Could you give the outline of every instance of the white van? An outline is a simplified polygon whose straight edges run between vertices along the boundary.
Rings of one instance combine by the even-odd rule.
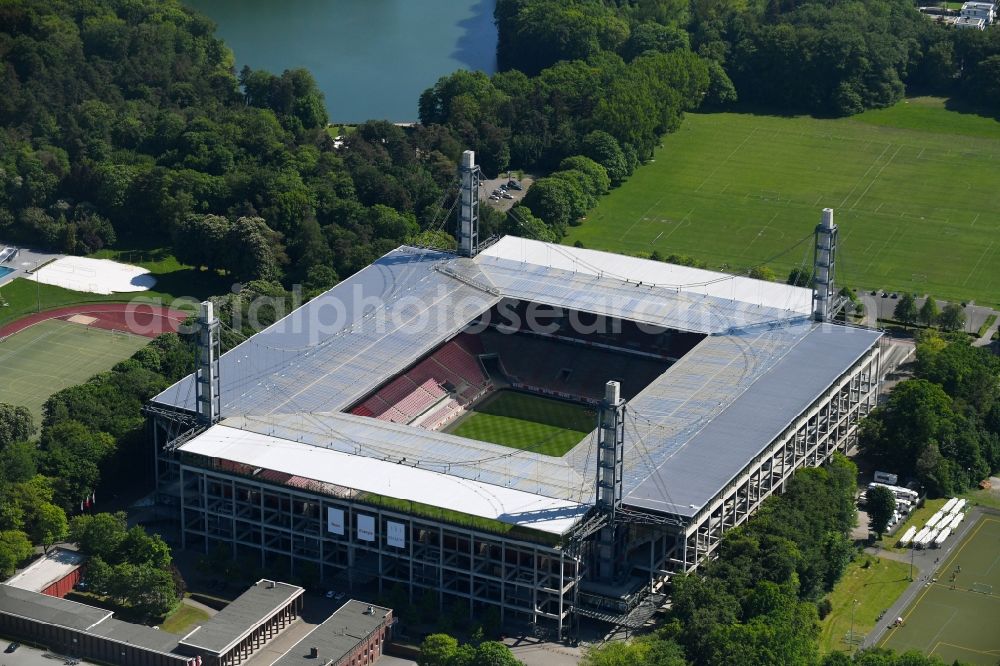
[[[890,473],[879,471],[875,471],[873,477],[876,482],[887,484],[894,485],[898,482],[898,475]]]

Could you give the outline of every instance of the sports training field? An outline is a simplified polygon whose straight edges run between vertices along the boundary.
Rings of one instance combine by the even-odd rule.
[[[583,406],[513,391],[500,391],[475,408],[473,412],[457,422],[448,432],[460,436],[554,456],[561,456],[595,428],[597,413]]]
[[[948,664],[957,659],[964,663],[993,665],[1000,661],[1000,530],[1000,519],[988,515],[983,517],[940,570],[937,582],[927,586],[904,616],[904,626],[889,631],[883,645],[900,651],[915,649],[940,657]],[[974,592],[972,588],[987,589],[981,586],[992,586],[992,593]],[[956,575],[954,582],[950,578],[954,571]]]
[[[148,338],[128,334],[111,332],[61,320],[52,319],[38,323],[5,339],[0,345],[0,403],[28,406],[35,417],[36,423],[40,422],[43,404],[50,395],[64,388],[81,383],[100,372],[108,370],[116,363],[129,357],[149,342]]]
[[[793,266],[811,265],[812,251],[808,241],[773,259],[812,232],[824,207],[833,207],[841,229],[837,271],[838,282],[856,287],[916,291],[954,300],[974,299],[981,304],[1000,304],[1000,274],[994,269],[1000,259],[1000,187],[1000,121],[947,110],[939,98],[916,98],[892,107],[845,119],[824,119],[730,113],[688,114],[680,130],[666,138],[653,163],[639,168],[628,182],[604,198],[581,226],[572,228],[564,243],[582,242],[586,247],[628,253],[686,254],[707,262],[711,267],[742,271],[765,260],[783,278]]]

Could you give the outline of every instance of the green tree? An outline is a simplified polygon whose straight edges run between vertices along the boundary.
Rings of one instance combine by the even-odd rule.
[[[50,546],[66,537],[68,533],[68,525],[66,515],[62,508],[47,502],[41,504],[35,508],[32,530],[32,539],[37,543],[41,544],[46,551]]]
[[[22,406],[16,406],[0,402],[0,451],[14,443],[29,439],[36,429],[30,411]]]
[[[117,561],[117,554],[122,543],[125,539],[127,531],[126,513],[122,512],[116,513],[100,513],[93,515],[82,515],[74,517],[70,522],[70,539],[79,544],[82,551],[91,556],[99,556],[110,563]]]
[[[445,634],[431,634],[426,637],[421,645],[418,661],[419,666],[450,666],[451,662],[458,650],[458,641],[452,636]]]
[[[631,169],[623,151],[615,138],[605,131],[595,130],[584,137],[582,145],[582,153],[604,167],[612,185],[617,186],[626,180],[631,173]]]
[[[6,578],[13,574],[17,566],[31,556],[33,549],[31,543],[28,538],[23,532],[15,530],[0,531],[0,577]]]
[[[647,643],[634,641],[630,643],[615,641],[589,648],[581,661],[581,666],[632,666],[645,663],[650,648]]]
[[[964,309],[961,305],[954,303],[948,303],[941,312],[938,318],[938,323],[943,330],[950,331],[956,331],[964,329],[966,322],[966,314]]]
[[[888,525],[896,506],[895,496],[888,488],[880,486],[870,487],[866,492],[866,510],[868,514],[870,528],[880,539]]]
[[[479,644],[475,649],[474,660],[469,663],[469,666],[523,666],[522,662],[515,658],[510,649],[502,643],[491,641],[486,641]]]
[[[940,313],[936,301],[932,296],[928,295],[921,306],[918,313],[918,320],[926,326],[933,326],[937,324]]]
[[[790,270],[786,283],[787,284],[799,287],[807,287],[811,276],[806,270],[797,267]]]
[[[895,320],[908,324],[912,324],[916,322],[918,317],[918,310],[916,306],[914,296],[910,293],[904,293],[900,298],[895,306],[893,315]]]
[[[777,275],[774,270],[767,266],[762,265],[752,267],[748,272],[748,277],[755,279],[769,281],[773,281],[777,280]]]

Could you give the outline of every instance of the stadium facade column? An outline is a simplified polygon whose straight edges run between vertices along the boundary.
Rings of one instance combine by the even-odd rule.
[[[622,398],[620,382],[610,380],[606,385],[605,397],[601,404],[598,443],[597,485],[596,494],[598,511],[608,516],[608,524],[599,531],[597,545],[598,557],[597,578],[608,582],[616,577],[615,567],[619,565],[618,550],[619,535],[616,526],[616,512],[620,509],[623,495],[622,483],[624,460],[624,422],[625,402]]]
[[[475,151],[467,150],[462,153],[459,171],[460,179],[460,196],[458,250],[460,255],[466,257],[474,257],[479,247],[479,205],[480,171],[479,166],[475,164]]]

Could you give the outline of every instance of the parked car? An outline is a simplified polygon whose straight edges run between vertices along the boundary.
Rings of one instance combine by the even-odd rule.
[[[334,598],[335,594],[334,590],[330,590],[325,593],[325,598],[330,599]]]
[[[5,653],[12,653],[16,651],[20,646],[20,644],[16,642],[11,642],[8,646],[5,651]]]
[[[508,181],[507,186],[511,188],[512,189],[519,191],[523,189],[522,185],[513,179]]]
[[[514,197],[510,194],[508,192],[504,192],[502,195],[502,198],[507,199],[513,199]]]

